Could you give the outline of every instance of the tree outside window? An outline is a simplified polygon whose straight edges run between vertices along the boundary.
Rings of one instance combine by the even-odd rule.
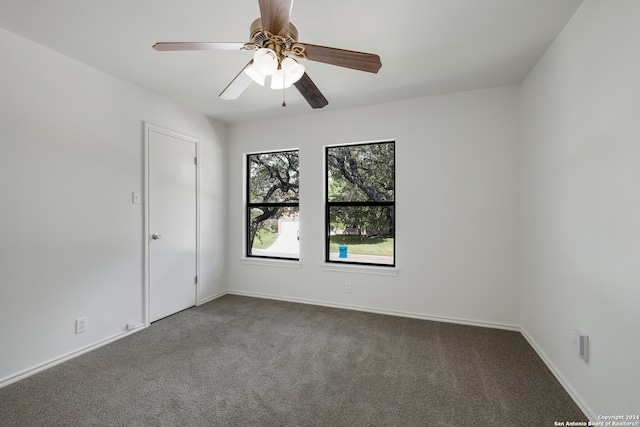
[[[299,260],[299,159],[297,150],[252,154],[247,156],[247,211],[246,216],[247,232],[247,256],[252,257],[291,259]]]
[[[383,142],[352,145],[332,146],[326,148],[326,225],[327,231],[326,262],[395,266],[395,142]]]

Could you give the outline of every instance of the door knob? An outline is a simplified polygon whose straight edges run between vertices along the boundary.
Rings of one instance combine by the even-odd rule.
[[[161,239],[161,235],[156,233],[152,235],[152,239],[157,240]]]

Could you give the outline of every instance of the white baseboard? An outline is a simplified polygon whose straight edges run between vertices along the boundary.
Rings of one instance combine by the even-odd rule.
[[[198,301],[196,305],[199,306],[209,302],[217,299],[227,294],[228,293],[226,290],[213,295],[203,299],[199,301]]]
[[[227,294],[292,302],[329,307],[374,313],[434,321],[498,329],[520,332],[527,341],[542,360],[554,376],[583,413],[592,421],[596,421],[597,418],[594,413],[549,359],[527,332],[520,326],[447,317],[418,314],[414,313],[370,308],[366,307],[331,303],[306,299],[285,297],[274,295],[232,290],[228,290]]]
[[[146,327],[147,326],[143,324],[130,331],[123,332],[88,346],[51,360],[0,380],[0,389],[8,385],[26,378],[37,373],[69,360],[110,343],[136,332]],[[201,305],[219,298],[227,294],[227,291],[224,291],[199,301],[197,305]]]
[[[380,314],[434,321],[514,331],[520,332],[580,409],[591,421],[596,421],[597,417],[582,398],[560,372],[524,328],[514,325],[430,315],[426,315],[414,313],[379,309],[353,305],[341,304],[298,298],[293,298],[267,294],[232,290],[221,292],[197,302],[201,305],[219,298],[227,294],[299,303]],[[11,376],[0,380],[0,388],[4,387],[71,359],[120,339],[144,329],[146,325],[140,325],[133,330],[123,332],[88,346],[72,352]]]
[[[473,326],[491,328],[520,332],[520,328],[515,325],[503,324],[499,323],[456,318],[399,311],[389,310],[360,306],[344,304],[339,304],[301,298],[293,298],[267,294],[232,290],[228,290],[227,294],[292,302],[320,306],[344,309],[365,312],[417,319],[459,324]]]
[[[592,411],[587,404],[555,366],[536,342],[528,333],[525,329],[521,327],[520,331],[523,336],[543,361],[554,376],[580,409],[590,421],[594,422],[598,421],[594,411]]]
[[[0,380],[0,388],[2,388],[16,382],[42,371],[91,351],[144,329],[146,326],[143,323],[132,330],[123,332],[110,337],[93,344],[77,350],[26,370]]]

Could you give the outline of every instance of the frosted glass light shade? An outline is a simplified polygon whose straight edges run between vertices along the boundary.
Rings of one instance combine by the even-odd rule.
[[[291,83],[286,81],[286,78],[283,70],[279,68],[271,77],[271,83],[270,88],[273,89],[280,89],[287,88],[291,86]]]
[[[290,87],[294,83],[298,81],[303,75],[305,71],[304,66],[300,64],[292,58],[286,57],[288,58],[283,59],[281,65],[281,69],[279,69],[272,75],[271,82],[271,89],[282,89]]]
[[[276,54],[272,49],[264,48],[260,48],[255,52],[253,59],[253,63],[252,67],[255,67],[256,70],[265,75],[272,75],[278,68],[278,58]]]
[[[271,75],[278,70],[278,58],[276,54],[272,49],[264,48],[260,48],[255,52],[252,65],[243,71],[254,81],[264,87],[266,76]]]
[[[282,69],[285,73],[286,79],[290,80],[292,84],[298,81],[303,75],[305,71],[305,67],[293,59],[288,57],[283,60],[281,65]]]

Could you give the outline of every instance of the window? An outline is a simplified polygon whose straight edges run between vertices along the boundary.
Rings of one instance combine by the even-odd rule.
[[[289,259],[299,260],[299,162],[297,150],[252,154],[247,156],[247,208],[246,215],[247,257],[253,257]]]
[[[395,266],[395,142],[384,142],[326,147],[326,262]]]

